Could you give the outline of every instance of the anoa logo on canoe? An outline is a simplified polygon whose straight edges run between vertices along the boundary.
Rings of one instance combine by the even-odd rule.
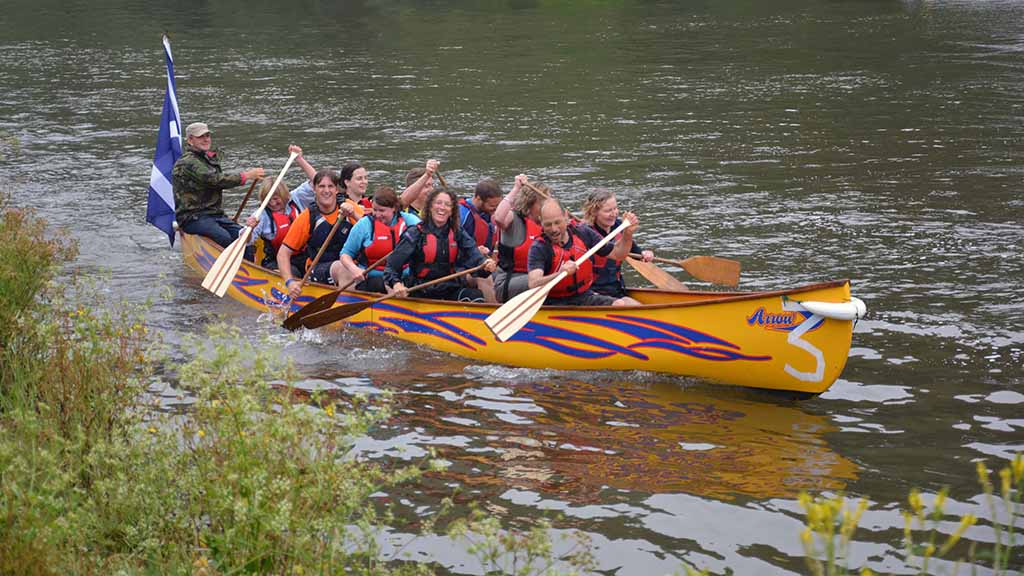
[[[761,326],[769,330],[789,331],[796,327],[804,318],[795,312],[769,312],[763,306],[758,308],[755,312],[746,318],[748,325],[753,326]]]

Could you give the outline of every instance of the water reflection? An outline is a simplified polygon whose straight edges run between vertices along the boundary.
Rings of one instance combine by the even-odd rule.
[[[455,464],[445,475],[461,484],[494,495],[512,487],[553,496],[565,501],[583,503],[621,499],[620,491],[646,494],[682,492],[720,499],[791,497],[803,490],[841,490],[857,476],[857,465],[831,450],[824,435],[836,430],[827,419],[792,406],[748,401],[702,390],[689,390],[670,382],[638,383],[619,380],[546,379],[509,383],[452,382],[449,377],[423,380],[376,384],[395,390],[398,409],[389,426],[389,438],[363,442],[360,447],[368,457],[395,456],[397,447],[404,446],[407,458],[434,447],[441,457]]]

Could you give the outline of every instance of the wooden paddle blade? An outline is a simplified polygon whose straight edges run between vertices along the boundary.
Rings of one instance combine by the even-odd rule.
[[[740,274],[740,262],[733,260],[711,256],[694,256],[678,262],[680,266],[688,273],[700,280],[727,286],[738,286]]]
[[[336,302],[337,298],[340,294],[354,285],[361,278],[352,278],[347,284],[336,290],[322,296],[309,303],[288,317],[281,325],[287,329],[293,331],[302,325],[301,319],[329,308]],[[392,251],[378,259],[367,268],[367,270],[372,270],[382,263],[386,263],[387,259],[394,251],[392,248]],[[308,277],[309,271],[303,279],[303,285]],[[329,242],[330,238],[326,241]]]
[[[244,252],[251,234],[251,228],[244,227],[240,236],[225,249],[216,260],[202,282],[202,286],[219,297],[223,297],[234,278],[240,266],[244,256]]]
[[[339,289],[325,294],[310,302],[286,318],[282,324],[284,328],[293,331],[302,326],[302,319],[317,313],[331,308],[343,290]]]
[[[345,304],[303,317],[299,321],[303,327],[311,329],[320,327],[338,321],[356,314],[365,309],[370,307],[381,299],[373,299],[359,302]]]
[[[542,306],[550,290],[566,275],[563,271],[557,276],[545,284],[523,292],[508,301],[493,312],[485,319],[485,323],[499,341],[505,342],[527,324]]]
[[[639,273],[656,287],[663,290],[674,291],[687,291],[688,289],[686,285],[664,270],[652,263],[648,263],[634,258],[627,257],[627,262]]]

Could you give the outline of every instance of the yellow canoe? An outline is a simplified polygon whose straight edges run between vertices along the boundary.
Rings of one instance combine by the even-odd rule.
[[[496,306],[412,298],[387,300],[346,319],[347,324],[376,330],[399,338],[483,362],[527,367],[572,370],[643,370],[701,378],[724,384],[811,394],[823,393],[839,376],[847,361],[854,322],[865,313],[862,301],[851,297],[848,279],[777,291],[755,292],[671,292],[649,289],[633,289],[629,294],[644,305],[637,307],[545,307],[508,342],[498,342],[483,322]],[[244,261],[227,293],[249,306],[264,311],[282,301],[286,292],[277,273]],[[183,254],[187,264],[204,276],[221,252],[220,246],[205,238],[181,233]],[[330,286],[311,283],[290,307],[291,311],[332,290]],[[380,295],[349,290],[337,298],[340,304],[366,300]]]

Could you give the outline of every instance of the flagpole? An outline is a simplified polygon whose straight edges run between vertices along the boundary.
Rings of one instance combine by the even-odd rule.
[[[168,235],[170,243],[173,247],[175,237],[174,224],[175,206],[172,183],[172,167],[182,153],[181,123],[176,92],[173,61],[169,39],[165,33],[162,38],[165,55],[167,71],[166,90],[158,131],[156,148],[152,165],[149,185],[146,220]]]

